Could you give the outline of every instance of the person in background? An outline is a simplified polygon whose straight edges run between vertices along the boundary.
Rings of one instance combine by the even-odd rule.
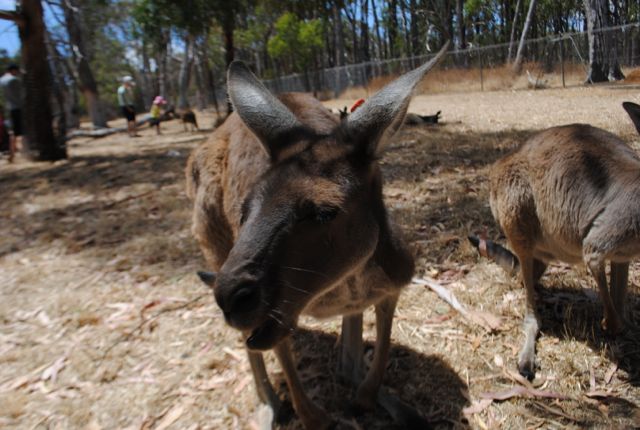
[[[122,79],[122,85],[117,90],[118,103],[120,107],[121,111],[127,122],[128,133],[130,137],[136,137],[140,136],[136,132],[136,124],[133,89],[135,82],[131,76],[124,76]]]
[[[13,162],[16,150],[18,146],[20,138],[23,134],[22,124],[23,92],[22,83],[18,76],[20,71],[18,65],[14,64],[10,64],[7,68],[5,73],[0,79],[0,85],[3,89],[7,109],[13,132],[9,140],[9,163]]]
[[[10,155],[10,147],[11,149],[10,143],[11,137],[9,133],[7,125],[8,121],[5,121],[4,114],[4,107],[0,104],[0,153],[6,153]]]
[[[150,122],[151,126],[155,126],[157,134],[160,135],[161,133],[160,129],[161,107],[167,104],[166,100],[161,96],[156,96],[154,100],[150,110],[151,120]]]

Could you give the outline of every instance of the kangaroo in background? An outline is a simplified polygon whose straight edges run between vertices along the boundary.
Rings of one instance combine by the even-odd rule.
[[[512,252],[497,244],[470,237],[471,242],[485,255],[494,259],[509,272],[519,271],[526,290],[526,309],[524,323],[525,340],[518,359],[518,369],[523,376],[533,380],[535,374],[535,342],[541,324],[536,309],[535,284],[543,274],[550,260],[559,260],[573,264],[584,263],[595,279],[604,308],[603,328],[612,336],[623,330],[629,261],[640,254],[640,157],[622,140],[609,132],[587,125],[575,124],[547,129],[532,137],[513,153],[497,161],[490,172],[490,203],[493,216],[505,234]],[[636,125],[640,122],[640,110],[629,110],[626,103],[625,108]],[[609,285],[606,278],[605,262],[610,260],[611,270]]]
[[[189,158],[186,170],[188,194],[194,200],[193,230],[209,266],[218,273],[199,272],[201,279],[210,286],[227,323],[242,332],[260,400],[270,405],[276,417],[281,403],[268,378],[261,352],[272,348],[282,367],[295,410],[307,429],[320,429],[330,426],[330,416],[306,395],[297,373],[290,340],[301,312],[319,318],[343,315],[342,334],[341,373],[358,386],[354,403],[360,408],[372,409],[375,405],[389,355],[392,321],[399,294],[413,276],[414,261],[397,228],[390,220],[382,196],[382,177],[378,161],[390,138],[401,127],[413,90],[424,75],[442,59],[446,50],[446,45],[433,60],[390,83],[352,114],[341,120],[310,95],[291,94],[274,97],[240,61],[232,63],[228,72],[228,92],[235,111],[206,143],[195,149]],[[362,331],[362,312],[373,304],[376,316],[376,339],[373,362],[364,375]],[[395,410],[390,413],[395,417],[403,411]]]
[[[187,124],[189,124],[189,131],[194,131],[194,128],[199,131],[197,120],[195,113],[192,110],[188,109],[187,110],[179,112],[179,116],[182,120],[184,131],[187,131]]]

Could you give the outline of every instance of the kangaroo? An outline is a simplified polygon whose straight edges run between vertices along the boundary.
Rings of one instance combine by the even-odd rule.
[[[197,119],[195,114],[192,110],[188,109],[179,113],[179,115],[182,121],[184,130],[186,133],[187,129],[187,124],[189,124],[189,131],[190,131],[199,130]]]
[[[188,160],[186,174],[188,195],[194,200],[193,232],[210,267],[218,273],[200,271],[199,276],[211,288],[227,323],[242,332],[260,400],[268,404],[276,416],[281,405],[266,372],[261,351],[273,349],[282,367],[296,413],[308,430],[326,428],[331,422],[329,415],[306,395],[297,374],[290,338],[301,312],[319,318],[343,315],[342,332],[341,372],[348,380],[359,383],[354,404],[361,409],[374,409],[388,358],[392,320],[399,295],[414,273],[414,261],[397,228],[390,220],[382,196],[382,175],[377,161],[393,135],[401,126],[414,88],[424,76],[445,55],[447,45],[432,61],[392,82],[353,113],[341,120],[310,95],[286,94],[277,98],[268,91],[242,62],[233,62],[228,69],[228,92],[235,111],[205,144],[195,149]],[[372,365],[363,377],[362,312],[371,305],[376,308],[376,341]]]
[[[420,115],[412,113],[407,114],[405,121],[405,125],[413,125],[434,124],[438,124],[441,115],[441,111],[439,111],[434,115]]]
[[[536,311],[535,283],[540,279],[550,261],[559,260],[572,264],[584,263],[595,279],[604,308],[603,328],[611,335],[616,335],[623,329],[625,298],[630,260],[640,254],[640,157],[622,140],[609,132],[587,125],[574,124],[547,129],[532,137],[513,153],[497,161],[490,172],[490,204],[493,216],[505,234],[513,253],[492,242],[482,244],[470,237],[474,244],[508,270],[519,270],[526,292],[526,309],[523,327],[525,338],[518,360],[518,370],[524,376],[532,380],[535,375],[535,342],[541,324]],[[608,287],[605,272],[606,261],[611,263],[610,283]]]

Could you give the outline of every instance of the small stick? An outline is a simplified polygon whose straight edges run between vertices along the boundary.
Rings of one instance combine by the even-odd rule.
[[[470,311],[465,308],[458,300],[452,292],[434,280],[422,278],[413,278],[412,283],[420,285],[427,286],[459,313],[468,321],[479,325],[489,331],[494,331],[499,329],[501,325],[499,318],[486,312]]]
[[[128,340],[145,325],[149,322],[159,317],[161,314],[178,310],[185,308],[197,302],[207,295],[206,294],[197,297],[178,306],[164,308],[155,313],[154,315],[146,319],[143,319],[134,329],[127,333],[121,336],[108,347],[98,362],[96,367],[100,366],[106,358],[112,349],[120,343]]]

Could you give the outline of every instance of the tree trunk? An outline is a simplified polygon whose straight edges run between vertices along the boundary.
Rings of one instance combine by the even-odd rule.
[[[67,104],[65,101],[65,92],[64,77],[57,60],[57,51],[50,39],[48,31],[45,30],[44,34],[47,51],[47,56],[51,73],[52,90],[53,100],[55,100],[53,116],[55,125],[54,130],[57,140],[66,139],[67,131]]]
[[[621,71],[617,56],[617,50],[612,36],[608,32],[598,31],[609,26],[609,13],[607,0],[584,0],[584,4],[587,23],[589,46],[589,69],[586,83],[591,83],[620,80],[624,79],[624,75]]]
[[[335,62],[336,66],[343,66],[345,58],[345,52],[344,35],[341,16],[336,2],[334,2],[333,5],[334,34],[336,49],[335,53],[336,57]]]
[[[513,20],[509,45],[507,61],[511,62],[512,58],[514,42],[515,42],[515,37],[519,12],[521,0],[517,0],[516,6],[515,7]]]
[[[170,87],[169,82],[168,59],[169,58],[168,51],[169,44],[171,43],[171,36],[169,31],[162,31],[157,42],[157,52],[156,60],[158,64],[158,79],[159,95],[163,96],[165,99],[170,100]]]
[[[419,20],[417,13],[417,7],[416,0],[410,0],[409,6],[410,16],[411,21],[410,24],[410,31],[412,51],[412,56],[418,56],[422,54],[422,47],[420,41],[419,32],[419,28],[418,24]]]
[[[384,45],[384,39],[381,37],[379,21],[377,13],[377,6],[375,0],[371,0],[372,2],[372,9],[374,21],[377,43],[377,59],[382,60],[385,56],[386,49]]]
[[[367,22],[368,18],[368,6],[369,0],[362,0],[361,6],[362,14],[362,18],[360,22],[360,30],[362,41],[362,60],[367,63],[365,69],[365,78],[368,82],[371,76],[371,65],[368,63],[371,61],[370,48],[370,43],[369,30]]]
[[[351,28],[352,48],[353,51],[352,60],[353,63],[357,63],[361,62],[361,57],[360,52],[358,48],[357,25],[356,17],[356,13],[355,6],[352,12],[349,7],[345,7],[344,11]]]
[[[535,10],[536,0],[531,0],[529,8],[518,48],[515,60],[513,66],[513,72],[520,74],[522,67],[524,44],[525,44],[526,36],[530,27],[533,16]]]
[[[26,155],[31,158],[42,161],[53,161],[67,158],[66,146],[63,139],[56,139],[52,125],[50,71],[47,62],[47,54],[45,42],[45,30],[42,6],[40,0],[21,0],[19,12],[12,12],[0,11],[0,19],[8,19],[17,23],[21,44],[21,59],[25,68],[23,79],[25,94],[23,113],[23,119],[25,134],[23,143],[27,151]]]
[[[456,17],[458,25],[458,49],[462,50],[466,48],[466,31],[464,17],[464,11],[463,6],[464,0],[456,0]]]
[[[178,98],[177,109],[189,109],[188,92],[191,72],[192,58],[192,53],[193,37],[188,34],[185,38],[185,42],[184,57],[180,68],[178,82]]]
[[[198,51],[199,55],[199,64],[202,69],[207,105],[213,105],[218,116],[220,115],[216,92],[214,75],[209,63],[208,46],[209,35],[206,33]]]
[[[69,40],[72,46],[71,52],[76,66],[79,88],[85,98],[88,112],[94,127],[107,127],[106,116],[100,100],[98,88],[89,63],[88,52],[85,47],[85,43],[82,27],[82,20],[80,16],[81,11],[75,0],[67,0],[62,2],[62,7],[64,12],[66,28],[69,36]]]
[[[344,43],[344,35],[341,16],[336,2],[334,0],[332,8],[334,29],[334,37],[336,48],[335,53],[336,57],[335,61],[335,65],[339,67],[344,65],[345,50]],[[334,84],[334,94],[336,98],[343,89],[342,78],[343,69],[337,69]]]
[[[397,18],[397,0],[391,0],[389,3],[389,11],[388,9],[389,16],[388,32],[389,58],[395,58],[396,54],[396,43],[398,23]]]
[[[235,18],[232,12],[225,14],[225,18],[223,24],[223,32],[225,48],[225,55],[226,69],[228,69],[235,56],[234,47],[234,38],[235,22]],[[227,104],[227,115],[230,115],[233,110],[231,102],[228,99]]]
[[[64,61],[55,44],[51,39],[50,34],[47,30],[45,33],[45,42],[47,49],[49,60],[49,64],[52,75],[54,92],[55,97],[64,119],[66,129],[79,127],[79,118],[77,114],[77,107],[74,102],[74,94],[75,80],[68,86],[65,79],[68,72],[67,63]],[[68,76],[72,76],[70,73]]]
[[[151,79],[151,68],[150,61],[148,53],[148,48],[147,44],[143,38],[142,47],[142,63],[141,82],[142,82],[141,89],[143,100],[145,110],[149,110],[151,106],[154,96],[158,94],[155,88]]]

